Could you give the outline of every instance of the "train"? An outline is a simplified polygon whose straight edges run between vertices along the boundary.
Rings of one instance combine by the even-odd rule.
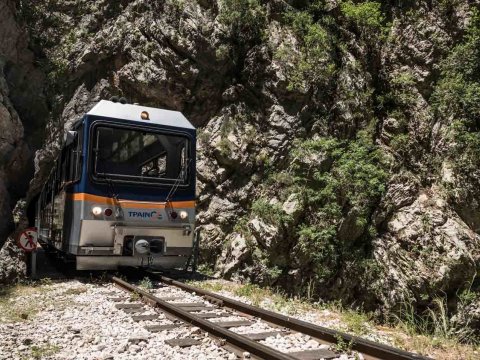
[[[165,268],[183,267],[192,253],[195,229],[196,136],[196,129],[181,112],[137,105],[111,99],[100,101],[74,123],[70,130],[66,132],[62,147],[54,166],[39,195],[34,202],[35,223],[39,243],[45,248],[51,249],[74,261],[77,270],[114,270],[124,266],[143,266]]]

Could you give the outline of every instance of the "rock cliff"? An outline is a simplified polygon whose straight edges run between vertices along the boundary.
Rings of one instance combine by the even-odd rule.
[[[28,48],[28,35],[25,29],[17,20],[17,8],[14,1],[2,0],[0,6],[0,179],[0,244],[0,272],[0,278],[10,281],[22,276],[25,270],[21,254],[16,247],[12,238],[5,243],[9,234],[14,230],[13,217],[13,210],[18,200],[26,194],[30,180],[34,174],[33,157],[34,151],[43,145],[44,135],[41,128],[48,115],[46,98],[42,84],[44,76],[41,70],[37,69],[34,64],[35,59],[33,54]]]
[[[244,278],[297,293],[341,300],[368,310],[398,311],[406,303],[420,312],[434,305],[437,298],[445,298],[459,328],[466,323],[464,311],[478,304],[480,249],[479,133],[480,99],[480,27],[479,4],[474,1],[352,1],[168,0],[164,1],[48,0],[15,2],[2,0],[0,18],[0,116],[3,135],[0,145],[2,181],[0,185],[2,218],[11,218],[10,211],[19,196],[34,196],[50,167],[65,128],[100,99],[121,95],[135,102],[182,111],[199,128],[198,165],[199,224],[202,228],[203,260],[221,276]],[[28,191],[24,182],[18,188],[11,179],[31,179],[34,163],[37,171]],[[4,239],[12,223],[0,222],[0,234]],[[478,327],[479,318],[468,325]]]

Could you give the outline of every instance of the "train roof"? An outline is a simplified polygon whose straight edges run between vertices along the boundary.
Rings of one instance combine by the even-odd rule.
[[[188,120],[181,112],[130,104],[125,104],[104,100],[102,100],[94,106],[87,114],[97,116],[127,120],[136,121],[140,123],[150,123],[174,127],[191,129],[195,129],[193,125]],[[142,120],[141,115],[144,111],[148,112],[150,120]]]

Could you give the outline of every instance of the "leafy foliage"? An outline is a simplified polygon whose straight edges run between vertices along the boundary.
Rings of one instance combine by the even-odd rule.
[[[293,245],[292,261],[298,266],[309,268],[316,283],[323,283],[333,280],[345,257],[355,256],[353,248],[362,248],[368,245],[371,234],[376,235],[369,225],[371,212],[384,192],[388,177],[387,164],[380,149],[374,144],[370,132],[366,130],[358,132],[356,139],[350,141],[337,139],[333,137],[315,137],[296,142],[290,156],[290,166],[280,173],[272,174],[270,182],[280,181],[284,187],[279,196],[284,200],[290,194],[295,193],[303,207],[302,218],[296,220],[285,213],[280,205],[270,203],[263,198],[254,202],[251,210],[252,214],[261,218],[268,224],[293,230],[288,234]],[[355,226],[361,229],[360,243],[339,238],[339,229],[342,223],[349,214],[353,214]]]
[[[463,42],[455,47],[451,53],[442,64],[442,76],[433,95],[433,103],[436,109],[438,116],[448,123],[453,145],[449,153],[455,172],[463,184],[473,184],[478,183],[478,170],[480,166],[480,124],[478,120],[480,116],[480,15],[479,11],[474,11]]]
[[[354,22],[357,26],[362,27],[374,29],[381,29],[385,20],[383,14],[381,10],[381,3],[374,1],[365,1],[357,3],[350,0],[344,1],[340,4],[341,12],[349,19]]]
[[[325,279],[331,276],[338,267],[338,262],[347,253],[348,245],[338,240],[338,229],[341,222],[348,213],[353,211],[356,215],[355,223],[364,229],[369,222],[369,216],[373,207],[385,190],[385,186],[388,176],[381,151],[374,144],[369,134],[365,131],[361,131],[355,141],[347,142],[341,142],[332,138],[320,138],[316,140],[309,140],[299,145],[295,152],[297,160],[292,163],[296,175],[296,186],[301,193],[307,208],[305,222],[299,226],[298,233],[299,239],[297,248],[305,261],[315,264],[317,275]],[[310,163],[301,161],[300,155],[307,159],[314,153],[321,154],[318,160]],[[318,166],[320,161],[325,166],[331,163],[329,171]]]
[[[272,204],[265,199],[261,198],[253,202],[251,210],[253,215],[257,215],[265,220],[269,223],[274,224],[278,226],[284,222],[289,220],[289,218],[283,211],[281,207],[277,204]]]
[[[286,20],[299,42],[299,49],[296,49],[293,44],[284,42],[276,51],[275,58],[284,63],[288,70],[289,81],[288,90],[308,90],[312,84],[318,85],[328,83],[331,79],[335,70],[335,66],[332,59],[333,48],[330,35],[324,27],[318,22],[314,21],[313,15],[306,11],[295,11],[286,14]]]
[[[266,25],[266,13],[265,9],[259,0],[223,0],[221,4],[218,20],[226,27],[227,31],[224,35],[228,44],[230,44],[230,49],[223,47],[216,56],[223,59],[228,54],[237,67],[241,68],[246,54],[251,47],[261,42],[263,38]]]

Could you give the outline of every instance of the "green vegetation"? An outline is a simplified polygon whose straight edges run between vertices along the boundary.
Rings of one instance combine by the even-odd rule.
[[[88,289],[86,287],[82,286],[80,287],[74,288],[70,288],[66,290],[64,294],[67,295],[79,295],[83,293],[87,292]]]
[[[146,277],[145,277],[140,281],[139,286],[140,287],[146,290],[152,289],[153,288],[153,284],[150,278]]]
[[[35,301],[26,300],[21,298],[27,295],[37,292],[41,292],[40,288],[19,284],[19,285],[8,287],[4,287],[0,289],[0,323],[6,323],[29,320],[38,312],[38,307]]]
[[[280,47],[276,49],[274,57],[283,64],[287,71],[289,79],[288,90],[295,90],[306,91],[313,86],[327,85],[332,80],[335,70],[335,66],[332,60],[333,50],[331,39],[326,29],[318,22],[316,22],[311,14],[305,11],[293,11],[286,14],[285,18],[299,42],[300,47],[297,51],[292,43],[286,42],[282,43]]]
[[[387,169],[388,165],[381,150],[373,143],[373,137],[368,130],[358,132],[356,139],[348,141],[329,137],[316,137],[297,142],[291,152],[288,160],[289,166],[283,172],[271,174],[267,183],[269,188],[276,188],[276,196],[281,201],[275,203],[268,200],[272,198],[271,194],[257,199],[252,203],[249,218],[257,217],[267,224],[279,229],[283,240],[269,245],[271,247],[289,243],[292,250],[289,257],[281,256],[270,258],[250,240],[252,235],[246,225],[248,218],[242,219],[242,226],[237,226],[236,230],[244,235],[252,246],[252,255],[256,264],[262,268],[264,284],[273,285],[284,273],[284,268],[295,268],[299,266],[311,275],[307,278],[303,278],[296,288],[312,299],[324,285],[334,280],[344,261],[350,261],[364,276],[366,284],[370,281],[370,275],[376,272],[368,261],[368,250],[371,238],[376,235],[376,230],[370,219],[373,210],[384,192],[389,175]],[[281,203],[294,193],[302,209],[302,219],[297,219],[283,211]],[[349,222],[348,228],[341,229],[342,224],[347,217]]]
[[[363,335],[367,333],[369,329],[367,325],[371,319],[365,313],[354,310],[348,309],[343,311],[341,314],[342,321],[346,324],[348,331],[349,331],[356,335]]]
[[[461,198],[470,196],[469,192],[480,185],[479,178],[475,175],[480,167],[480,127],[478,120],[480,112],[480,11],[474,11],[463,42],[455,47],[450,54],[443,62],[441,66],[442,73],[433,97],[433,102],[438,116],[448,123],[450,131],[451,140],[454,145],[449,151],[448,155],[452,161],[457,180],[464,185],[457,190],[463,189],[464,194],[460,194]]]
[[[141,297],[139,293],[135,291],[130,294],[130,300],[134,302],[137,301],[141,300]]]
[[[226,58],[228,56],[234,64],[239,72],[243,66],[246,54],[251,47],[261,42],[263,38],[266,25],[266,12],[264,7],[259,0],[222,0],[220,8],[220,13],[218,19],[225,27],[227,31],[224,35],[224,39],[228,45],[229,43],[231,48],[223,47],[218,49],[217,58]]]
[[[214,268],[211,264],[203,263],[205,264],[200,264],[198,267],[198,273],[208,276],[213,277],[215,273]]]
[[[472,332],[465,332],[465,328],[461,331],[452,323],[448,308],[446,297],[435,297],[432,302],[432,306],[428,308],[422,313],[418,313],[413,303],[402,303],[400,309],[397,314],[391,314],[391,324],[399,328],[407,334],[411,336],[427,336],[431,339],[428,345],[438,346],[440,344],[449,344],[472,343],[478,346],[480,339]],[[460,308],[463,302],[460,298]]]
[[[274,204],[270,203],[265,199],[260,198],[255,201],[252,205],[251,212],[252,210],[252,215],[261,217],[269,223],[279,226],[284,222],[289,220],[288,215],[284,212],[279,204]]]
[[[424,355],[439,354],[438,358],[442,358],[442,354],[455,354],[453,358],[475,359],[479,350],[478,346],[468,346],[462,345],[449,321],[446,306],[446,299],[437,299],[433,302],[441,308],[426,311],[422,316],[418,316],[412,303],[404,304],[399,315],[392,317],[390,327],[376,324],[373,315],[359,310],[346,309],[337,301],[325,303],[315,303],[299,298],[293,298],[274,289],[261,287],[253,284],[239,284],[221,280],[211,280],[207,281],[189,281],[194,286],[220,293],[225,291],[244,298],[256,306],[271,310],[281,311],[291,315],[297,315],[308,312],[316,312],[318,323],[333,328],[358,336],[377,333],[392,338],[396,346],[409,351],[414,351]],[[336,350],[340,352],[350,352],[354,344],[337,337]],[[470,300],[476,300],[476,296],[467,291],[463,296]]]
[[[232,38],[237,37],[236,41],[240,43],[245,43],[256,42],[261,40],[266,22],[266,13],[264,8],[258,0],[222,0],[221,5],[219,21],[228,27]]]
[[[54,355],[60,351],[60,347],[56,345],[53,345],[49,343],[40,346],[36,345],[31,346],[30,350],[31,352],[31,356],[35,359],[42,359],[50,357]]]
[[[296,192],[301,194],[306,208],[306,215],[304,220],[298,227],[298,235],[299,239],[296,248],[299,253],[300,263],[311,263],[314,268],[314,273],[319,281],[327,281],[335,274],[340,264],[340,260],[352,252],[349,244],[338,238],[339,227],[343,218],[348,214],[352,214],[355,218],[355,224],[368,240],[368,233],[365,233],[371,212],[385,190],[385,184],[388,178],[388,173],[381,152],[374,144],[368,133],[360,132],[356,140],[348,142],[342,142],[332,138],[321,138],[300,143],[293,153],[296,160],[292,162],[295,179]],[[315,159],[315,155],[321,157],[316,161],[305,161],[301,159]],[[330,169],[322,168],[330,164]]]
[[[354,345],[353,339],[348,342],[348,343],[338,334],[335,335],[336,341],[336,343],[334,347],[337,352],[342,353],[349,353],[352,351],[353,343]]]
[[[342,1],[340,5],[341,10],[345,17],[346,17],[360,27],[370,28],[377,30],[382,30],[385,20],[384,16],[381,10],[381,3],[374,1],[366,1],[355,3],[350,0],[346,1]]]
[[[274,58],[281,63],[287,72],[288,80],[288,89],[303,92],[319,90],[324,93],[328,93],[330,87],[334,85],[334,81],[339,65],[339,55],[348,51],[348,47],[344,35],[339,29],[339,21],[333,17],[324,1],[308,1],[287,12],[284,17],[285,22],[295,36],[297,41],[293,42],[286,38],[274,51]],[[380,2],[372,1],[348,1],[339,2],[340,10],[347,25],[351,25],[364,41],[373,44],[379,40],[384,40],[389,28],[382,11]]]
[[[188,283],[198,287],[216,292],[225,291],[230,292],[236,296],[240,296],[249,300],[254,306],[258,306],[272,310],[280,311],[284,311],[292,315],[297,314],[302,311],[307,311],[318,308],[318,306],[300,299],[290,297],[274,289],[262,287],[255,284],[247,284],[239,285],[231,282],[220,280],[212,280],[208,281],[192,281]]]

